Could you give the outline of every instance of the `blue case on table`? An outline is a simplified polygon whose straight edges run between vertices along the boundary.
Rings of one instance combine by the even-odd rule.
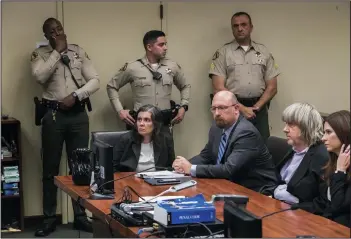
[[[199,222],[204,223],[211,222],[215,222],[216,218],[216,209],[213,203],[207,203],[203,195],[199,194],[193,197],[183,198],[171,200],[166,200],[158,202],[154,208],[154,220],[161,223],[165,225],[173,225],[180,224],[197,223]]]

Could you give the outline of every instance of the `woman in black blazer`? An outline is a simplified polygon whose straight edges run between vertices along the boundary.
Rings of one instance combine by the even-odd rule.
[[[135,127],[130,131],[120,137],[114,148],[114,157],[113,162],[114,172],[126,172],[135,171],[137,172],[151,168],[150,171],[155,171],[159,166],[161,170],[164,167],[171,167],[175,157],[174,148],[171,137],[172,137],[168,132],[164,132],[162,113],[157,107],[150,105],[144,105],[137,112],[137,117]]]
[[[325,119],[324,128],[324,135],[322,139],[329,153],[329,161],[325,168],[324,183],[320,188],[320,195],[314,199],[312,203],[302,203],[298,205],[299,208],[304,209],[313,213],[321,215],[346,226],[350,227],[350,215],[351,193],[351,182],[350,159],[350,111],[343,110],[331,114]]]
[[[323,120],[320,114],[312,105],[304,103],[296,103],[287,107],[282,114],[282,120],[286,123],[283,130],[286,135],[288,144],[292,146],[292,150],[277,164],[277,169],[279,184],[274,190],[274,198],[290,204],[295,204],[303,202],[311,202],[319,193],[319,187],[322,182],[321,178],[323,173],[322,169],[326,164],[328,160],[328,152],[321,140],[323,133]]]

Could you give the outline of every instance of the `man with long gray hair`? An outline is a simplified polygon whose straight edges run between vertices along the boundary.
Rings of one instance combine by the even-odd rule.
[[[284,201],[290,204],[312,201],[319,193],[319,186],[321,182],[322,173],[322,169],[328,160],[328,152],[321,140],[323,136],[323,119],[315,107],[306,103],[294,103],[286,108],[283,112],[282,119],[285,124],[283,130],[287,138],[287,143],[293,147],[277,165],[279,180],[279,186],[275,188],[273,196],[277,199]]]

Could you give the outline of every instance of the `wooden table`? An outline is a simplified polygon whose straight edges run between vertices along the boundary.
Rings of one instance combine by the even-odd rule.
[[[70,176],[57,176],[54,183],[62,190],[75,200],[81,197],[80,203],[93,214],[97,221],[94,220],[94,236],[110,237],[110,229],[115,236],[130,237],[136,237],[139,227],[126,227],[110,217],[110,206],[121,197],[123,188],[128,185],[138,192],[142,196],[154,196],[169,188],[169,186],[151,186],[142,180],[134,176],[115,182],[115,200],[89,200],[89,186],[75,186]],[[314,215],[302,210],[296,210],[279,213],[266,218],[262,219],[263,237],[288,237],[293,238],[299,235],[312,235],[317,237],[342,238],[350,238],[350,229],[344,226],[322,217]],[[245,195],[249,197],[249,201],[247,205],[247,209],[254,214],[260,217],[270,213],[284,209],[289,207],[289,205],[238,185],[223,179],[196,179],[197,183],[195,187],[189,188],[176,193],[171,193],[166,195],[178,195],[193,196],[201,192],[205,197],[209,201],[212,195],[220,193]],[[217,219],[223,220],[223,204],[219,202],[216,206]],[[115,173],[115,179],[131,173]],[[133,195],[133,200],[137,200],[137,196]],[[103,231],[108,234],[102,234],[97,231]]]

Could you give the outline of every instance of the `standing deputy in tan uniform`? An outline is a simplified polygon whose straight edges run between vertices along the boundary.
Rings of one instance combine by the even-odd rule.
[[[89,133],[89,121],[88,116],[85,110],[85,104],[90,96],[99,89],[99,77],[92,63],[87,54],[79,45],[67,44],[66,36],[63,28],[60,22],[54,18],[48,18],[43,25],[43,31],[46,37],[49,41],[49,45],[38,48],[32,53],[31,60],[31,65],[32,73],[36,80],[43,88],[42,103],[46,106],[47,111],[42,120],[43,178],[43,211],[45,219],[43,224],[35,233],[36,236],[46,236],[55,230],[57,188],[54,184],[54,176],[58,176],[63,144],[65,140],[68,163],[74,149],[88,147]],[[77,204],[72,200],[75,217],[73,228],[92,232],[91,224],[86,217],[84,209]],[[75,79],[79,87],[75,84],[74,79]]]
[[[250,35],[253,28],[250,15],[244,12],[239,12],[232,15],[231,24],[233,33],[235,40],[226,44],[218,50],[214,54],[210,68],[209,74],[212,79],[214,93],[223,90],[229,90],[235,94],[239,102],[240,112],[249,120],[254,124],[261,134],[265,141],[270,136],[268,120],[268,108],[270,100],[277,94],[277,77],[280,73],[272,55],[264,45],[252,41]]]
[[[118,92],[120,88],[129,83],[131,84],[134,104],[134,111],[136,111],[142,106],[148,104],[156,106],[162,110],[171,109],[170,103],[173,83],[179,89],[181,97],[180,108],[177,115],[172,120],[172,122],[165,122],[165,126],[170,123],[175,124],[179,123],[183,120],[185,113],[188,109],[190,94],[190,84],[187,83],[180,66],[175,62],[165,57],[167,50],[167,44],[165,34],[161,31],[153,30],[146,33],[143,39],[144,47],[146,51],[146,55],[141,59],[125,64],[119,71],[110,81],[107,86],[107,92],[112,105],[114,109],[118,113],[121,120],[130,125],[134,125],[135,119],[130,115],[129,110],[124,109],[120,101]]]

